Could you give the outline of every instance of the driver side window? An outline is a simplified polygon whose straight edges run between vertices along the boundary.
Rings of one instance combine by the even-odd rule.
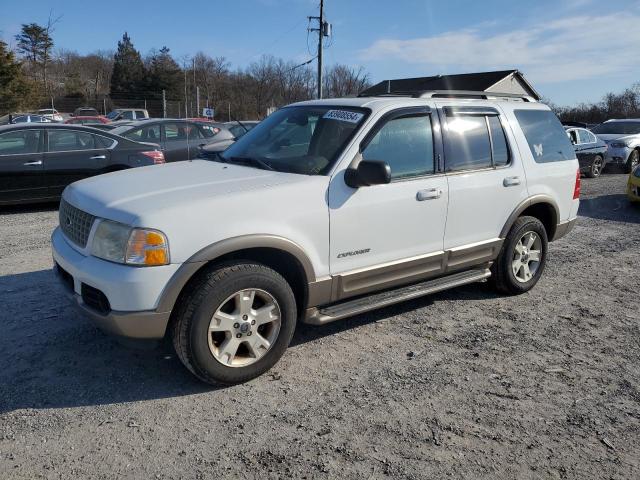
[[[370,160],[385,161],[391,167],[391,178],[395,179],[415,177],[434,173],[434,148],[431,119],[429,115],[418,115],[391,119],[378,131],[362,152],[363,159]]]

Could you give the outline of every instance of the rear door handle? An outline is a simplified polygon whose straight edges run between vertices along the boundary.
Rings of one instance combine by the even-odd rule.
[[[431,189],[427,189],[418,191],[416,197],[417,201],[422,201],[434,199],[439,199],[442,194],[442,190],[439,188],[433,188]]]
[[[36,160],[38,161],[34,161],[23,163],[24,166],[38,166],[43,164],[42,160]]]
[[[503,182],[503,186],[505,187],[516,186],[521,184],[521,180],[520,177],[516,176],[511,176],[513,177],[508,177],[504,178]]]
[[[106,155],[100,155],[96,156],[90,157],[91,160],[102,160],[106,159]]]

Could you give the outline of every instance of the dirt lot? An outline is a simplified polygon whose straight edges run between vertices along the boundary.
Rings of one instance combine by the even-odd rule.
[[[50,268],[49,235],[56,222],[55,206],[4,210],[0,218],[0,478],[145,478],[408,478],[631,479],[640,477],[640,208],[630,207],[623,194],[625,175],[608,175],[596,180],[584,180],[580,222],[568,237],[551,245],[545,276],[531,293],[504,299],[478,284],[377,311],[322,328],[300,326],[289,351],[273,372],[245,385],[216,389],[197,383],[169,349],[131,350],[93,328],[64,302]]]

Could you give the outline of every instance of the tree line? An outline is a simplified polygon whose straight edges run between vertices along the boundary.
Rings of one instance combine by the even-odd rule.
[[[225,120],[230,116],[241,119],[263,118],[270,109],[298,101],[314,98],[316,90],[316,75],[314,66],[308,63],[302,65],[269,55],[264,55],[244,68],[234,68],[225,57],[213,57],[203,52],[198,52],[192,56],[174,57],[167,45],[143,55],[135,48],[132,38],[125,32],[114,51],[102,50],[83,55],[72,50],[56,49],[53,37],[57,20],[50,19],[46,25],[24,24],[16,38],[15,51],[10,50],[5,42],[0,41],[0,115],[10,113],[54,106],[58,111],[72,111],[79,106],[94,106],[100,111],[119,107],[148,108],[153,116],[162,116],[166,100],[167,116],[200,116],[197,106],[215,108],[217,119]],[[324,75],[324,90],[327,97],[352,96],[370,85],[369,76],[364,69],[337,64],[326,69]]]
[[[555,112],[562,121],[574,121],[588,123],[600,123],[606,120],[615,118],[619,119],[624,118],[640,118],[640,83],[636,83],[631,87],[626,89],[620,93],[607,93],[599,102],[593,103],[583,103],[573,106],[560,107],[552,104],[550,105]]]

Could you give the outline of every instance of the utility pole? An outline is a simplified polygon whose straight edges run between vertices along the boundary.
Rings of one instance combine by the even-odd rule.
[[[194,116],[200,116],[200,90],[198,86],[196,86],[196,115]]]
[[[163,88],[162,92],[162,96],[163,114],[163,118],[165,118],[167,117],[167,113],[166,108],[167,107],[166,100],[166,92]]]
[[[185,110],[185,118],[189,117],[188,116],[188,112],[187,107],[188,103],[187,90],[187,71],[186,66],[185,64],[184,71],[184,90]]]
[[[310,28],[309,31],[318,31],[318,42],[317,65],[318,69],[317,74],[317,98],[320,99],[323,97],[323,83],[322,79],[323,75],[323,37],[329,37],[331,32],[331,25],[324,20],[324,0],[320,0],[320,11],[318,17],[313,16],[307,17],[311,20],[318,20],[318,28]]]

